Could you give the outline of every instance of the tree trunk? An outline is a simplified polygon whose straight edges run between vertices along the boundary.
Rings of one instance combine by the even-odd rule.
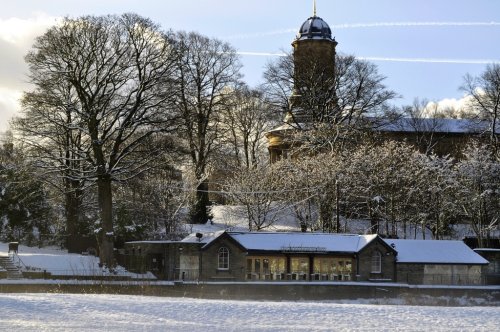
[[[68,243],[67,241],[71,241],[70,239],[76,235],[78,231],[79,217],[78,219],[79,213],[78,214],[79,207],[78,202],[75,196],[75,193],[71,192],[66,192],[64,206],[65,204],[66,223],[66,243]]]
[[[79,231],[80,227],[80,222],[79,217],[80,213],[81,203],[77,192],[65,192],[65,205],[66,227],[66,248],[68,244],[68,241],[72,241],[75,236],[81,235]]]
[[[112,197],[111,176],[108,174],[102,174],[98,176],[97,184],[98,188],[98,200],[101,223],[101,229],[99,235],[99,249],[100,263],[105,266],[111,269],[115,267],[114,252],[113,253],[114,245],[113,221],[112,218]]]
[[[209,205],[209,192],[208,194],[209,186],[208,181],[204,180],[197,186],[196,193],[196,200],[192,208],[191,215],[191,219],[193,223],[202,224],[207,222],[209,218],[209,214],[207,210]]]

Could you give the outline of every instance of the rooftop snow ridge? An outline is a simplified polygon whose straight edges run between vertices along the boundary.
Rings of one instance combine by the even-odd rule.
[[[356,234],[338,233],[330,233],[314,232],[286,231],[270,232],[272,231],[266,232],[252,232],[246,231],[248,232],[242,231],[228,231],[229,234],[239,235],[237,234],[246,235],[267,235],[265,234],[274,235],[278,234],[295,235],[314,235],[323,236],[327,235],[332,236],[345,236],[358,237],[367,236],[365,235]]]

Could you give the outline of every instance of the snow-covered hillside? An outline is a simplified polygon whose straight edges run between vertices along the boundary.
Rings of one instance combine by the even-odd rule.
[[[73,275],[85,276],[94,275],[100,276],[107,275],[113,275],[128,276],[134,278],[149,278],[154,277],[150,274],[146,275],[141,275],[130,273],[119,267],[112,274],[108,271],[99,267],[99,258],[94,256],[89,255],[69,254],[66,250],[62,250],[54,247],[50,248],[44,248],[28,247],[23,245],[19,245],[18,256],[21,262],[20,264],[25,271],[45,271],[57,276],[58,275],[64,276]],[[8,244],[4,243],[0,243],[0,255],[5,256],[8,254]],[[18,262],[16,257],[16,263]]]

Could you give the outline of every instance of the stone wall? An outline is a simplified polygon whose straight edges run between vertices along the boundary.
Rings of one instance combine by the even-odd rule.
[[[422,284],[423,280],[424,270],[424,264],[410,264],[396,263],[397,269],[397,282],[412,284]]]
[[[377,238],[361,250],[357,256],[358,260],[357,267],[357,275],[355,280],[360,281],[376,280],[381,281],[396,281],[395,270],[395,258],[394,251],[389,248],[383,241]],[[381,273],[372,273],[372,256],[377,250],[381,255]]]
[[[483,267],[480,265],[466,265],[444,264],[423,264],[401,263],[397,263],[397,282],[403,283],[425,285],[480,285],[488,283],[485,279],[482,273]]]
[[[202,251],[200,266],[201,266],[200,276],[200,280],[219,280],[223,281],[225,280],[229,281],[234,280],[245,280],[246,256],[246,252],[233,242],[222,236],[211,243],[206,250]],[[226,247],[229,251],[229,269],[218,269],[218,252],[221,247]]]
[[[500,287],[494,286],[469,288],[465,287],[446,287],[440,288],[436,286],[429,287],[374,283],[359,284],[353,283],[344,284],[300,283],[220,283],[180,283],[170,284],[150,282],[137,283],[136,281],[110,283],[103,281],[93,283],[73,281],[39,284],[17,282],[13,283],[0,284],[0,293],[71,293],[94,294],[122,294],[201,298],[210,299],[232,300],[303,301],[329,301],[358,300],[363,299],[363,303],[388,304],[464,306],[500,306]]]

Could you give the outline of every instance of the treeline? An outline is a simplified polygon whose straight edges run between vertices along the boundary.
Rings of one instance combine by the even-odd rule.
[[[271,227],[283,214],[284,210],[292,210],[302,231],[344,232],[349,228],[349,219],[370,219],[371,226],[366,232],[382,234],[389,237],[404,238],[425,237],[425,229],[431,230],[434,239],[442,239],[453,235],[452,225],[459,223],[469,223],[481,246],[486,244],[487,240],[498,228],[498,219],[500,215],[500,164],[486,145],[471,141],[464,149],[462,159],[456,160],[447,156],[426,155],[407,143],[388,140],[382,143],[370,143],[366,141],[351,149],[337,150],[284,160],[271,165],[237,173],[227,184],[227,191],[233,202],[244,206],[249,222],[249,229],[258,231]],[[416,234],[417,229],[423,230],[424,234]]]

